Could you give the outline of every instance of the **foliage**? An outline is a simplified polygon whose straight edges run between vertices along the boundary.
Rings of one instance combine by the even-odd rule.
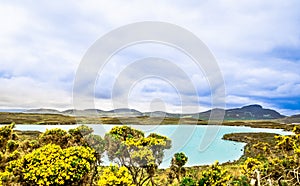
[[[106,145],[106,149],[109,160],[117,163],[127,168],[132,176],[134,184],[139,186],[145,184],[150,181],[153,186],[154,183],[153,178],[158,167],[162,161],[164,154],[164,150],[171,148],[171,141],[167,137],[156,134],[150,134],[149,136],[145,137],[143,132],[132,128],[127,126],[118,126],[112,128],[110,132],[105,135]]]
[[[179,167],[183,167],[186,163],[188,161],[188,157],[182,152],[174,154],[174,158],[173,156],[171,164],[174,165],[178,166]]]
[[[51,143],[54,144],[61,146],[62,148],[66,148],[72,146],[72,136],[65,131],[65,130],[59,128],[55,128],[53,129],[48,129],[43,133],[41,134],[39,138],[39,143],[40,141],[41,146],[46,145]]]
[[[198,183],[199,185],[200,186],[204,186],[208,185],[213,186],[224,186],[228,185],[228,184],[231,179],[231,174],[230,176],[227,172],[227,170],[223,169],[222,168],[219,164],[219,162],[216,162],[212,165],[211,165],[209,169],[205,171],[202,172],[202,176]]]
[[[48,130],[40,135],[39,139],[39,143],[42,145],[51,144],[56,144],[62,147],[62,148],[66,148],[74,146],[81,146],[90,147],[94,149],[96,151],[97,163],[99,165],[101,161],[101,156],[103,153],[105,149],[105,143],[101,136],[92,134],[93,130],[93,129],[87,126],[83,125],[79,126],[79,127],[66,131],[62,129],[56,128]]]
[[[48,144],[28,154],[17,160],[10,162],[6,169],[6,171],[10,177],[5,179],[8,181],[15,181],[18,183],[22,183],[32,185],[61,185],[82,184],[88,173],[91,169],[91,165],[96,159],[94,156],[94,151],[88,147],[77,146],[64,149],[57,145],[53,144]]]
[[[169,182],[172,183],[175,178],[180,182],[181,178],[181,176],[185,176],[186,171],[185,170],[183,167],[186,163],[188,161],[188,157],[182,152],[178,153],[175,153],[171,161],[171,163],[169,175]]]
[[[111,165],[109,166],[104,168],[100,171],[100,175],[101,175],[99,180],[98,183],[99,186],[129,186],[133,185],[133,180],[128,169],[127,168],[123,166],[119,167],[115,165]]]
[[[258,160],[254,158],[247,158],[243,165],[242,166],[242,173],[247,176],[251,176],[255,170],[261,170],[263,167],[262,163]]]
[[[82,125],[74,129],[70,129],[68,132],[73,136],[77,135],[81,136],[85,136],[90,134],[94,132],[93,129],[85,125]]]
[[[176,153],[171,161],[170,170],[157,170],[164,156],[164,150],[171,148],[171,141],[167,137],[156,134],[151,134],[147,136],[141,131],[125,126],[114,127],[105,136],[105,141],[102,137],[93,134],[93,130],[87,126],[81,126],[67,131],[60,129],[51,129],[46,131],[35,140],[19,138],[13,130],[15,124],[0,127],[0,186],[5,185],[119,185],[165,185],[170,184],[190,186],[197,185],[202,186],[206,185],[217,186],[229,185],[240,186],[249,186],[253,181],[262,185],[300,185],[300,127],[293,128],[295,135],[270,137],[268,141],[256,143],[248,146],[250,152],[240,165],[234,164],[234,172],[225,165],[221,165],[217,162],[208,168],[204,167],[184,167],[189,158],[183,153]],[[106,150],[109,160],[118,164],[105,167],[100,166],[102,153]]]
[[[42,169],[52,170],[53,172],[44,172],[52,177],[48,183],[52,182],[58,184],[63,182],[71,184],[70,179],[77,183],[80,177],[91,182],[97,174],[97,165],[99,165],[101,161],[101,157],[104,151],[105,142],[100,136],[92,134],[93,130],[86,126],[80,126],[67,132],[67,131],[60,129],[51,129],[41,134],[37,140],[31,140],[27,139],[23,140],[19,140],[13,129],[15,125],[11,123],[11,125],[0,127],[0,184],[2,179],[5,184],[11,185],[19,183],[38,184],[39,183],[33,181],[33,179],[39,180],[41,185],[46,175],[41,175]],[[91,161],[90,156],[88,159],[82,158],[87,153],[93,156],[93,161]],[[76,167],[76,171],[67,169],[69,164]],[[55,173],[59,176],[58,180],[53,181]],[[74,172],[73,178],[71,175],[64,175],[69,171],[70,173]],[[32,165],[40,168],[33,169]],[[38,164],[37,160],[43,163]],[[31,162],[30,166],[27,164]],[[33,175],[37,176],[36,179]],[[79,159],[73,159],[77,157]]]
[[[5,167],[9,161],[16,159],[21,154],[17,150],[19,146],[18,138],[16,134],[14,133],[13,129],[15,126],[15,124],[13,122],[12,124],[1,127],[0,128],[0,172],[3,171],[4,171]]]
[[[184,177],[180,183],[180,186],[197,186],[197,181],[196,181],[192,178],[188,177]]]
[[[7,143],[7,149],[9,152],[13,152],[14,151],[19,147],[19,143],[15,140],[8,140]]]
[[[8,142],[13,142],[10,140],[17,140],[17,136],[18,135],[14,134],[13,129],[15,125],[13,122],[11,125],[7,125],[2,127],[0,127],[0,150],[1,152],[5,152],[6,151],[6,147]]]
[[[242,175],[243,176],[238,177],[234,177],[231,183],[231,185],[236,186],[250,186],[248,180],[248,178],[247,177]]]
[[[271,148],[270,146],[261,144],[259,143],[252,146],[253,151],[256,151],[257,155],[253,158],[249,157],[242,166],[242,173],[250,178],[260,182],[261,184],[296,185],[300,184],[299,176],[300,178],[300,133],[299,135],[300,127],[295,125],[294,130],[295,135],[287,136],[275,136],[276,144],[275,148]]]

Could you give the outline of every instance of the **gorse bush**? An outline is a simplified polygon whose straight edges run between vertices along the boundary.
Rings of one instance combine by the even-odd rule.
[[[101,156],[104,151],[104,140],[99,136],[91,134],[92,130],[88,127],[79,126],[78,129],[73,129],[73,131],[83,131],[83,134],[74,133],[59,129],[51,129],[41,134],[37,140],[28,140],[18,141],[17,136],[13,130],[14,124],[11,125],[2,127],[1,126],[0,131],[1,154],[0,165],[0,183],[6,185],[70,185],[91,184],[97,172],[97,165],[99,165]],[[91,147],[95,145],[95,149]]]
[[[24,183],[31,185],[70,185],[76,183],[82,183],[84,179],[87,174],[91,169],[91,165],[96,159],[94,156],[94,150],[87,147],[77,146],[64,149],[57,145],[52,144],[48,144],[22,157],[17,160],[10,162],[6,169],[10,178],[6,178],[8,179],[17,180],[17,182]]]
[[[55,144],[61,146],[62,148],[66,148],[72,146],[73,139],[71,134],[70,134],[66,131],[62,129],[56,128],[48,130],[48,128],[44,133],[40,135],[39,140],[41,146],[46,145],[52,143],[50,144]]]
[[[112,128],[110,132],[105,135],[106,145],[106,150],[109,160],[123,166],[127,167],[130,172],[132,176],[133,182],[137,186],[149,184],[149,182],[154,186],[154,182],[153,178],[157,170],[157,167],[161,164],[164,154],[164,150],[171,148],[171,141],[167,137],[156,134],[150,134],[149,136],[145,137],[143,132],[132,128],[127,126],[118,126]]]
[[[300,127],[295,126],[293,131],[296,135],[286,136],[275,136],[276,144],[275,148],[271,148],[268,144],[259,143],[255,145],[253,145],[251,150],[256,152],[255,157],[249,157],[242,166],[242,173],[250,179],[254,180],[257,183],[264,185],[300,185],[300,148],[300,137],[299,130],[300,132]]]
[[[219,164],[219,162],[216,162],[212,165],[211,165],[209,169],[205,171],[202,172],[202,176],[198,183],[199,185],[200,186],[209,186],[207,185],[214,186],[224,186],[228,185],[231,179],[231,175],[229,174],[228,174],[227,170],[222,168]]]
[[[7,167],[8,162],[18,158],[20,156],[20,152],[17,150],[19,146],[18,137],[16,133],[14,133],[13,129],[15,125],[13,122],[11,125],[0,127],[0,172],[5,170],[6,165]]]
[[[101,186],[133,186],[133,180],[131,175],[129,171],[126,167],[123,166],[119,167],[115,165],[110,165],[109,167],[105,167],[100,169],[100,178],[98,182],[98,185]]]

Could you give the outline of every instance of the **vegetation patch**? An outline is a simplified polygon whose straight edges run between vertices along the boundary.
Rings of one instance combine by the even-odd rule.
[[[218,161],[209,166],[203,166],[185,167],[188,157],[182,152],[175,153],[170,163],[170,167],[166,169],[157,169],[164,156],[164,151],[171,148],[171,140],[164,136],[154,133],[147,136],[141,131],[127,126],[115,126],[103,137],[93,134],[93,129],[83,125],[68,131],[60,129],[50,129],[43,133],[35,132],[22,132],[14,130],[15,123],[0,127],[0,185],[99,185],[103,186],[118,185],[132,185],[136,186],[157,185],[163,185],[202,186],[207,185],[218,186],[233,185],[237,186],[258,185],[300,185],[300,162],[300,128],[294,126],[295,135],[287,136],[279,136],[275,134],[263,133],[242,133],[225,135],[223,139],[246,142],[245,155],[238,161],[231,163],[219,164]],[[105,152],[111,162],[111,166],[103,166],[101,161]]]

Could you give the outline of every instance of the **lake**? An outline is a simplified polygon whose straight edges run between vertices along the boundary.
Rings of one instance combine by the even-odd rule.
[[[184,152],[188,157],[187,166],[202,165],[211,164],[217,160],[221,163],[238,159],[242,156],[245,143],[222,140],[223,134],[245,132],[262,132],[275,133],[285,135],[291,134],[291,132],[284,131],[281,129],[274,129],[254,128],[239,126],[220,126],[212,125],[208,126],[200,125],[128,125],[134,128],[144,131],[146,136],[150,133],[158,133],[169,137],[172,141],[172,148],[165,151],[165,156],[160,168],[164,168],[169,167],[171,159],[174,153],[179,152]],[[16,130],[37,130],[43,132],[47,129],[56,128],[61,128],[67,130],[76,127],[80,125],[16,125]],[[102,136],[111,129],[114,125],[100,125],[90,124],[88,126],[94,129],[94,133]],[[104,157],[104,163],[109,165],[108,159]]]

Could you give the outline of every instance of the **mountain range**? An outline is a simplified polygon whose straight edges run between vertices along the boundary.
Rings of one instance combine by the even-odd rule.
[[[125,108],[121,108],[108,111],[97,109],[93,109],[77,110],[71,109],[63,111],[59,111],[54,109],[32,109],[24,111],[24,113],[42,113],[53,114],[74,115],[87,116],[110,117],[140,117],[144,116],[155,117],[184,118],[195,118],[203,120],[208,120],[210,116],[212,111],[214,111],[225,114],[224,117],[225,120],[252,120],[275,119],[281,119],[286,117],[275,110],[263,108],[261,105],[249,105],[240,108],[226,109],[227,110],[221,109],[217,109],[210,110],[203,112],[187,114],[169,113],[163,111],[145,112],[144,113],[134,109]]]

